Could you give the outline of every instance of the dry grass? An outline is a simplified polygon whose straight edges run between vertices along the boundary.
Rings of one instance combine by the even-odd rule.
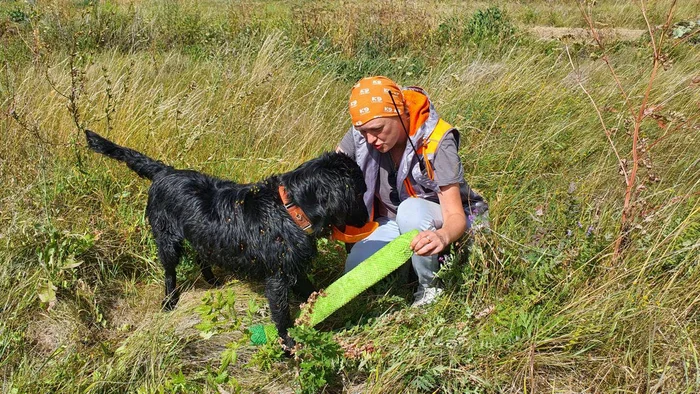
[[[504,2],[501,7],[520,30],[512,37],[482,43],[465,40],[465,24],[485,3],[354,2],[294,3],[248,1],[231,3],[111,2],[90,8],[67,2],[43,3],[29,22],[10,22],[9,11],[28,7],[23,3],[3,2],[0,86],[0,178],[0,353],[1,392],[234,392],[290,392],[298,390],[300,363],[279,358],[273,347],[255,348],[243,342],[223,384],[215,380],[226,346],[244,340],[244,326],[268,321],[260,288],[233,281],[213,294],[236,291],[235,312],[243,326],[203,339],[197,326],[207,290],[191,260],[181,265],[180,278],[187,288],[175,313],[158,313],[163,277],[143,213],[148,185],[120,165],[86,151],[78,126],[88,127],[173,165],[246,182],[289,169],[337,144],[347,128],[346,96],[356,75],[381,72],[404,84],[425,86],[442,115],[462,130],[460,153],[468,181],[489,199],[493,232],[478,235],[469,260],[462,248],[453,267],[443,272],[447,290],[445,299],[425,311],[405,308],[410,289],[390,283],[372,289],[323,325],[343,344],[375,349],[345,361],[330,392],[692,392],[700,383],[697,361],[700,239],[698,105],[697,44],[684,42],[667,53],[674,62],[660,70],[648,102],[659,109],[641,123],[641,136],[654,145],[650,167],[640,169],[646,189],[639,191],[639,212],[621,263],[610,265],[626,189],[616,159],[582,85],[596,102],[621,156],[631,151],[625,104],[598,51],[581,39],[545,43],[529,36],[523,27],[538,25],[585,27],[576,5],[565,2]],[[649,72],[650,50],[643,39],[625,43],[609,42],[607,54],[630,98],[642,98]],[[600,26],[644,28],[634,5],[600,1],[593,10]],[[342,246],[323,242],[311,275],[323,286],[341,274]],[[681,3],[676,14],[680,21],[697,17],[692,2]],[[649,3],[649,18],[658,21],[669,1]],[[687,120],[685,127],[667,135],[659,121],[678,125],[678,118]],[[82,31],[82,44],[70,51],[74,31]],[[49,283],[55,287],[55,299],[41,303],[39,295],[48,296]],[[440,31],[441,23],[455,30],[446,38]],[[99,33],[96,14],[108,29]],[[364,32],[359,22],[376,21]],[[415,29],[415,20],[424,21],[426,29]],[[104,45],[89,40],[104,37]]]

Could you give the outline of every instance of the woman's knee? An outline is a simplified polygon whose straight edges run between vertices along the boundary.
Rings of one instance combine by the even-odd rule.
[[[439,205],[430,201],[418,198],[410,198],[403,201],[398,207],[396,219],[400,232],[403,233],[414,229],[425,230],[433,228],[440,228],[442,224],[442,217]]]
[[[345,268],[346,273],[353,269],[358,265],[369,257],[377,251],[382,246],[386,244],[386,242],[377,241],[373,242],[369,241],[360,241],[354,245],[348,254],[346,259]],[[379,243],[376,246],[375,243]]]
[[[348,272],[354,268],[362,262],[364,257],[356,247],[354,247],[347,255],[344,272]],[[354,254],[353,252],[354,249]]]

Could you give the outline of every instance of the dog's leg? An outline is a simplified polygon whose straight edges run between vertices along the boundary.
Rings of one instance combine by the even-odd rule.
[[[165,297],[162,303],[163,310],[170,311],[175,307],[179,300],[179,290],[176,281],[176,267],[179,262],[181,256],[182,248],[181,240],[174,239],[174,237],[162,235],[161,237],[157,237],[156,241],[158,248],[158,254],[165,271]]]
[[[179,290],[176,286],[176,271],[174,266],[165,267],[165,296],[162,302],[162,309],[166,311],[170,311],[174,309],[179,300],[180,294]]]
[[[265,293],[269,303],[271,313],[271,317],[278,331],[278,335],[282,338],[285,349],[287,352],[293,348],[295,344],[294,340],[289,336],[287,331],[292,325],[292,321],[290,315],[288,299],[289,285],[281,272],[267,278]]]
[[[303,273],[299,273],[295,284],[293,288],[294,293],[305,300],[307,300],[311,294],[315,291],[313,284],[309,280],[307,275]]]
[[[196,260],[199,266],[200,266],[201,272],[204,278],[211,286],[215,286],[217,287],[222,285],[223,283],[221,280],[215,277],[211,269],[211,265],[208,259],[203,258],[198,255]]]

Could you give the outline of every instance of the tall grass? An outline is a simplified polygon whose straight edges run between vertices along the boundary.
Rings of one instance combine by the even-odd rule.
[[[673,62],[659,73],[650,100],[663,119],[687,119],[686,127],[666,136],[657,118],[642,123],[642,136],[652,142],[663,136],[641,174],[649,180],[638,196],[640,213],[621,262],[610,264],[626,191],[620,168],[580,82],[597,102],[619,152],[629,152],[630,121],[621,115],[626,108],[597,49],[588,42],[569,42],[573,71],[563,43],[541,41],[527,33],[530,25],[586,26],[576,5],[565,2],[478,3],[446,2],[145,2],[37,2],[5,2],[0,5],[0,107],[0,177],[0,368],[2,392],[312,392],[321,385],[308,374],[330,366],[336,373],[323,390],[357,392],[695,392],[700,388],[698,319],[700,240],[698,106],[697,45],[684,41],[668,53]],[[176,312],[161,314],[162,273],[143,213],[148,185],[122,166],[85,150],[80,130],[87,127],[172,165],[246,182],[291,169],[320,152],[333,149],[347,129],[346,99],[352,82],[368,74],[385,74],[403,84],[425,87],[442,115],[462,131],[460,150],[467,180],[490,201],[492,232],[476,235],[472,248],[458,244],[453,262],[441,272],[447,296],[425,310],[409,309],[410,288],[390,279],[360,297],[322,325],[346,351],[344,357],[322,347],[325,336],[316,337],[319,359],[285,360],[273,344],[258,349],[245,342],[244,325],[268,321],[260,285],[231,281],[223,291],[236,290],[235,312],[244,326],[207,337],[197,326],[208,290],[188,255],[177,274],[186,288]],[[609,44],[607,53],[631,98],[643,95],[651,63],[647,40]],[[342,273],[343,246],[324,240],[310,274],[318,286],[326,286]],[[644,28],[644,21],[634,5],[601,2],[593,7],[599,26]],[[697,18],[697,8],[684,1],[675,13],[678,21]],[[660,24],[669,1],[651,3],[648,16]],[[237,360],[222,369],[225,356],[235,352]],[[333,355],[335,361],[324,365],[320,355]]]

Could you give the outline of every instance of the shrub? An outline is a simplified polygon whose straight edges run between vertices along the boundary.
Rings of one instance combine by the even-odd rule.
[[[500,42],[513,36],[515,32],[515,28],[505,13],[497,7],[492,7],[485,10],[477,10],[472,16],[467,24],[465,33],[469,41],[479,45]]]
[[[458,16],[451,16],[441,21],[433,32],[433,40],[440,46],[453,46],[456,44],[464,43],[479,46],[489,46],[494,44],[498,44],[510,38],[515,34],[516,30],[507,15],[497,7],[492,7],[485,10],[478,10],[466,21]]]

